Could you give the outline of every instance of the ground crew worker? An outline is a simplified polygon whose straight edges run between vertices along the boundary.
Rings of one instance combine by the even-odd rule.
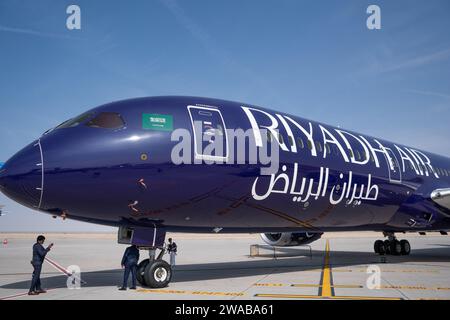
[[[175,266],[175,257],[177,253],[177,246],[175,242],[173,242],[172,238],[169,238],[168,241],[169,242],[167,248],[168,253],[169,251],[170,259],[170,263],[171,267]]]
[[[36,295],[42,293],[46,293],[46,291],[42,289],[41,284],[40,276],[42,268],[43,263],[46,255],[50,250],[53,246],[53,242],[46,248],[43,247],[43,243],[45,242],[45,238],[43,235],[39,235],[36,242],[33,246],[33,253],[31,263],[34,269],[32,278],[31,285],[28,295]]]
[[[123,285],[118,290],[126,290],[129,276],[131,270],[132,278],[132,286],[130,287],[131,291],[136,289],[136,275],[137,267],[139,259],[139,250],[136,245],[132,245],[125,250],[123,257],[121,262],[122,268],[125,268],[123,281]]]

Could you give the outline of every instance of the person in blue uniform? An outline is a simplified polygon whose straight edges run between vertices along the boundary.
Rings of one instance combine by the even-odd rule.
[[[53,242],[45,249],[43,245],[45,241],[45,237],[43,235],[39,235],[36,242],[33,246],[33,253],[31,263],[34,269],[32,279],[31,286],[28,295],[36,295],[42,293],[46,293],[46,291],[42,289],[41,284],[40,276],[42,268],[42,265],[47,254],[53,246]]]
[[[136,289],[136,275],[137,267],[139,259],[139,250],[136,245],[133,245],[129,247],[125,250],[121,264],[123,269],[125,267],[123,283],[122,287],[119,288],[119,290],[126,290],[129,276],[129,275],[131,271],[132,277],[132,287],[129,288],[133,290]]]

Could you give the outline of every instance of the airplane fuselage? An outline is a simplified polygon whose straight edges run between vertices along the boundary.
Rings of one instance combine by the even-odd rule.
[[[192,97],[154,97],[128,100],[107,104],[89,111],[75,123],[68,122],[48,132],[18,153],[5,164],[0,174],[1,191],[11,198],[29,207],[52,215],[112,226],[159,226],[175,231],[198,232],[274,232],[307,231],[315,232],[356,230],[399,231],[445,230],[450,228],[449,212],[432,201],[429,196],[433,190],[450,187],[450,158],[291,115],[251,105],[221,100]],[[238,163],[231,160],[239,151],[228,131],[236,129],[252,133],[244,150],[260,149],[266,141],[279,147],[278,172],[263,175],[260,170],[268,166],[252,159],[247,151]],[[205,154],[212,141],[201,140],[209,131],[218,132],[223,142],[223,149]],[[174,152],[183,144],[190,147],[184,150],[182,163],[173,163]],[[186,144],[176,130],[190,133],[192,139]],[[104,119],[98,120],[98,115],[103,113]]]

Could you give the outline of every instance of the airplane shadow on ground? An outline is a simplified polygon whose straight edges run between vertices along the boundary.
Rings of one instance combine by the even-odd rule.
[[[289,248],[277,249],[277,259],[273,259],[269,251],[266,259],[246,257],[249,260],[226,262],[179,265],[175,267],[171,283],[176,283],[225,279],[272,274],[278,274],[296,272],[319,271],[323,266],[325,252],[320,250],[313,250],[311,259],[308,251]],[[330,262],[332,268],[361,266],[372,264],[384,265],[401,264],[413,265],[421,262],[420,266],[433,267],[440,267],[432,263],[450,262],[450,251],[442,248],[436,248],[418,249],[411,252],[410,256],[395,256],[387,255],[385,263],[381,262],[381,256],[368,252],[330,251]],[[81,287],[98,287],[117,286],[122,284],[123,270],[119,269],[104,270],[81,273],[81,279],[87,283]],[[45,288],[65,288],[67,279],[64,275],[41,278]],[[30,280],[6,284],[0,287],[4,289],[29,289]]]

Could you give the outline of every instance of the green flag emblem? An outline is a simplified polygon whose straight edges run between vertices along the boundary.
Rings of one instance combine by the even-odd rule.
[[[152,114],[143,114],[142,119],[142,123],[143,129],[151,130],[172,131],[173,129],[173,119],[172,115]]]

